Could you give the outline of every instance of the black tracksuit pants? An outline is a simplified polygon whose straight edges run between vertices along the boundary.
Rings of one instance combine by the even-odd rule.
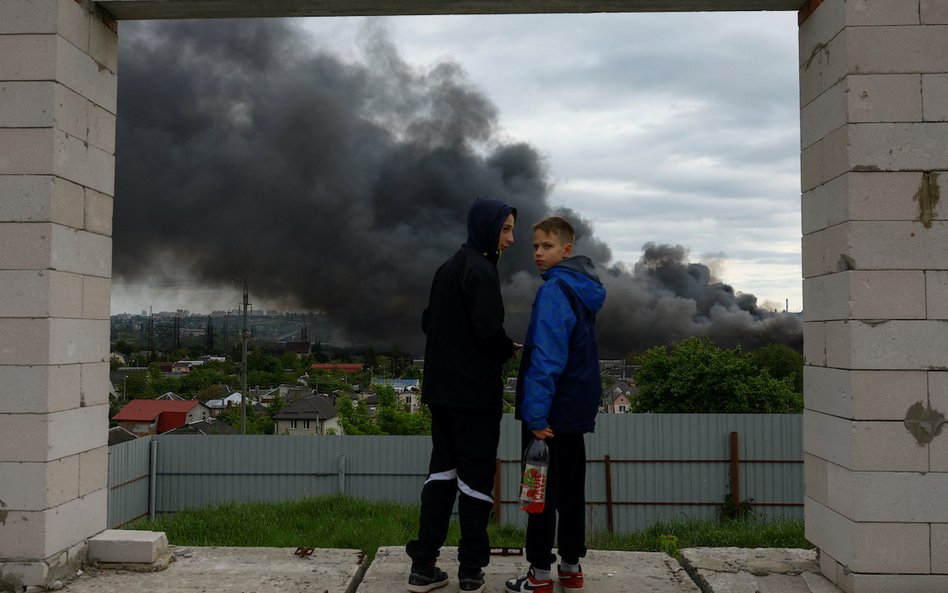
[[[431,405],[432,423],[432,451],[429,468],[429,475],[422,490],[418,538],[409,542],[405,548],[415,569],[434,563],[446,538],[454,502],[457,497],[461,536],[458,555],[461,574],[476,574],[489,563],[490,546],[486,528],[493,505],[493,487],[500,430],[501,410],[494,412],[459,411]]]
[[[550,569],[556,558],[552,552],[555,537],[560,557],[566,562],[574,564],[586,555],[585,534],[585,444],[582,434],[558,434],[554,437],[546,439],[550,455],[550,465],[548,469],[546,499],[543,513],[528,514],[526,541],[526,556],[530,564],[540,569]],[[533,433],[522,424],[522,452],[534,439]],[[557,513],[560,517],[557,526]]]

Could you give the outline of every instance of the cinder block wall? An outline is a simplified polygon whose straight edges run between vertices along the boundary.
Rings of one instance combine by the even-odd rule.
[[[109,311],[110,305],[112,199],[114,178],[117,48],[116,27],[87,0],[0,0],[0,589],[47,584],[83,561],[85,539],[106,528]]]
[[[820,548],[822,572],[847,593],[932,593],[948,591],[948,427],[937,437],[931,433],[948,410],[948,207],[938,199],[948,179],[948,8],[947,0],[826,0],[800,25],[800,46],[804,307],[805,323],[805,416],[806,536]]]

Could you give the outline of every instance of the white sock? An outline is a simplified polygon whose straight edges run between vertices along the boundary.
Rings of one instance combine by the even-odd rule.
[[[580,571],[580,564],[578,563],[574,564],[570,564],[565,561],[561,561],[559,567],[562,572],[567,572],[576,573]]]
[[[547,570],[539,569],[535,567],[532,567],[533,575],[536,580],[551,580],[551,569],[545,569]]]

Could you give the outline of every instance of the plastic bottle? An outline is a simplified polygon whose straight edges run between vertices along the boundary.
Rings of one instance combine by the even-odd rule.
[[[548,466],[549,468],[549,450],[545,440],[534,439],[524,452],[524,470],[522,475],[520,500],[522,509],[529,513],[539,513],[543,511],[545,506]]]

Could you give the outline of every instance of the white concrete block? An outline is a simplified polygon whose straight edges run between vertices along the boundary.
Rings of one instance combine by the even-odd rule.
[[[944,504],[946,492],[948,492],[948,473],[942,472],[915,473],[907,471],[894,471],[890,472],[853,472],[852,477],[854,519],[860,521],[913,523],[925,525],[929,523],[948,523],[948,507]]]
[[[0,35],[0,80],[11,81],[23,80],[32,81],[51,81],[56,79],[57,61],[57,45],[60,38],[56,35],[49,34],[45,35]]]
[[[848,319],[926,319],[925,280],[925,271],[868,271],[854,270],[804,279],[804,302],[808,304],[804,311],[805,321],[818,321]]]
[[[84,206],[84,193],[82,187],[60,178],[36,175],[0,175],[0,222],[52,222],[75,228],[83,228]]]
[[[51,232],[50,259],[49,266],[53,269],[106,278],[111,277],[111,238],[97,234],[73,229],[57,225],[52,225]]]
[[[843,418],[858,420],[877,420],[900,421],[904,419],[908,409],[915,403],[928,401],[929,381],[927,371],[854,371],[806,365],[804,369],[804,382],[805,404],[807,409]]]
[[[803,233],[808,234],[850,220],[919,220],[920,210],[916,195],[922,183],[922,172],[849,172],[803,194],[802,218]],[[946,218],[935,210],[935,220]]]
[[[109,195],[114,195],[114,185],[115,163],[114,155],[106,152],[81,139],[70,136],[60,131],[56,131],[54,136],[55,166],[55,173],[59,176],[84,186]]]
[[[49,267],[52,248],[52,233],[54,225],[43,223],[0,223],[0,269],[13,270],[41,270]]]
[[[80,317],[82,312],[82,277],[78,275],[47,270],[0,270],[0,317]]]
[[[168,541],[166,535],[162,532],[156,532],[136,530],[120,530],[108,529],[90,539],[88,543],[88,558],[94,562],[151,564],[168,550]]]
[[[847,125],[836,129],[803,150],[801,154],[801,169],[802,191],[808,191],[845,173],[851,169],[849,162],[850,141],[849,137],[851,125]],[[811,135],[807,130],[801,130],[801,137]]]
[[[45,512],[46,539],[44,548],[44,556],[47,557],[72,547],[78,542],[91,537],[103,531],[107,526],[107,487],[85,496],[75,499]]]
[[[43,33],[52,34],[57,32],[57,0],[22,0],[18,2],[5,1],[0,3],[0,35],[7,34],[32,34]]]
[[[87,141],[90,124],[89,115],[90,102],[64,85],[58,84],[55,87],[55,125],[57,129],[81,141]]]
[[[24,82],[0,82],[0,127],[21,128],[53,127],[54,123],[55,84],[51,82]]]
[[[800,90],[800,107],[807,105],[826,90],[832,87],[852,71],[847,58],[847,48],[848,30],[844,29],[824,44],[820,43],[811,47],[805,48],[801,45]]]
[[[90,407],[85,407],[49,414],[48,459],[55,459],[90,451],[98,448],[107,446],[108,436],[108,404]]]
[[[948,170],[948,154],[943,148],[948,141],[948,123],[873,123],[851,124],[848,131],[849,152],[849,170],[880,170],[885,171],[916,170],[935,171]]]
[[[929,470],[929,458],[927,449],[918,445],[915,439],[906,429],[902,421],[887,422],[867,421],[854,421],[809,410],[804,410],[804,451],[848,470],[881,472],[892,471],[913,471],[924,472]]]
[[[948,368],[948,321],[891,321],[873,324],[860,321],[827,322],[827,366],[848,369],[879,370],[923,370]]]
[[[818,557],[820,565],[820,571],[823,576],[833,584],[837,584],[839,581],[839,574],[842,570],[842,566],[828,553],[824,550],[819,550]]]
[[[930,541],[929,526],[924,524],[877,523],[858,523],[853,526],[854,542],[853,560],[849,565],[850,571],[901,574],[926,574],[930,572]]]
[[[799,65],[805,64],[817,47],[827,44],[840,33],[847,24],[847,16],[844,3],[824,2],[799,26],[799,46],[800,50]]]
[[[826,506],[808,497],[804,497],[804,526],[806,539],[818,547],[821,551],[829,554],[845,567],[851,563],[853,556],[853,522]]]
[[[847,26],[856,26],[915,25],[919,24],[919,13],[918,0],[850,0],[845,3]]]
[[[917,74],[891,74],[889,75],[851,75],[846,78],[848,113],[848,122],[922,122],[922,76]]]
[[[90,26],[92,19],[88,4],[66,0],[58,0],[57,31],[63,38],[82,51],[88,52],[90,47]]]
[[[920,0],[920,20],[922,24],[948,24],[948,0]]]
[[[81,303],[82,313],[81,317],[85,319],[99,319],[110,320],[110,300],[111,280],[107,278],[101,278],[93,276],[84,276],[82,284],[82,294]]]
[[[33,461],[44,462],[48,460],[47,449],[48,416],[35,414],[10,414],[0,413],[0,462],[6,462],[10,461],[25,462]],[[10,558],[0,552],[0,557]],[[0,531],[0,541],[4,540]]]
[[[801,126],[801,148],[805,149],[848,123],[847,102],[847,88],[846,79],[842,79],[803,107],[800,114]]]
[[[930,271],[925,271],[926,285],[926,293],[927,313],[928,319],[936,319],[943,320],[948,319],[948,272],[944,271]]]
[[[55,136],[53,128],[32,128],[28,129],[10,128],[0,128],[0,175],[42,175],[54,173],[54,156]]]
[[[85,363],[81,365],[81,400],[82,406],[94,406],[108,404],[110,378],[109,377],[110,367],[109,362],[101,362],[99,363]]]
[[[822,275],[835,273],[856,268],[852,265],[851,250],[852,250],[849,237],[850,232],[848,227],[851,223],[837,225],[803,236],[802,241],[802,268],[804,278],[810,278]],[[809,305],[805,301],[805,307]]]
[[[943,574],[948,574],[948,523],[935,523],[931,525],[931,555],[932,573]]]
[[[92,19],[91,26],[89,48],[89,52],[92,58],[111,72],[116,74],[118,67],[118,34],[100,19]]]
[[[85,496],[96,491],[108,488],[108,448],[105,446],[94,450],[85,452],[79,455],[80,460],[79,465],[80,471],[79,476],[79,496]]]
[[[42,414],[80,407],[80,396],[81,366],[75,365],[47,366],[43,365],[27,366],[0,366],[0,401],[4,402],[4,412],[11,414]]]
[[[114,155],[115,151],[116,133],[116,116],[96,105],[89,103],[89,120],[88,141],[94,146],[109,154]]]
[[[45,558],[44,549],[44,535],[43,531],[45,519],[43,511],[9,511],[4,522],[0,522],[0,558],[10,561],[25,560],[34,560],[40,558]]]
[[[944,575],[868,574],[854,572],[846,575],[846,581],[841,587],[845,593],[943,593],[948,590],[948,576]]]
[[[6,562],[0,561],[0,573],[10,580],[16,580],[22,583],[24,587],[32,585],[37,586],[42,586],[42,584],[48,582],[49,574],[49,567],[45,561],[22,561]]]
[[[928,26],[910,26],[854,27],[847,30],[848,56],[852,73],[880,74],[885,73],[936,73],[948,71],[948,25],[930,25]]]
[[[948,74],[927,74],[922,76],[922,98],[923,120],[929,122],[944,122],[948,121]]]
[[[93,363],[108,362],[109,358],[110,334],[109,320],[63,319],[49,319],[49,364]]]
[[[85,216],[84,229],[90,232],[111,237],[113,228],[112,224],[113,218],[113,198],[110,196],[91,189],[86,189],[85,194]]]
[[[828,505],[827,472],[828,462],[820,458],[804,453],[804,472],[805,496],[810,498],[819,503],[824,505]]]
[[[42,319],[0,318],[0,365],[36,365],[49,364],[49,319]]]
[[[5,504],[5,510],[26,511],[42,511],[53,506],[57,506],[76,497],[79,489],[79,455],[46,463],[40,462],[0,462],[0,498]]]
[[[61,38],[57,38],[56,52],[57,79],[63,84],[111,113],[116,113],[117,89],[117,77],[115,72],[101,66],[93,57]]]
[[[803,331],[804,339],[804,358],[807,365],[825,366],[826,362],[826,334],[825,323],[817,322],[805,322]]]

